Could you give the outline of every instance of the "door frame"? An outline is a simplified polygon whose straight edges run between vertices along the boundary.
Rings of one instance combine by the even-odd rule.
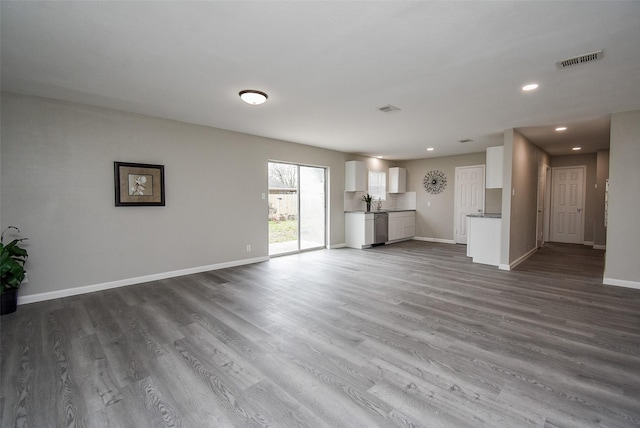
[[[549,230],[549,216],[550,187],[551,167],[543,162],[538,162],[538,176],[536,226],[536,248],[541,248],[545,242],[548,242]],[[543,175],[543,187],[540,186],[540,179]],[[538,237],[542,237],[538,246]]]
[[[578,244],[584,244],[584,229],[586,225],[585,220],[586,193],[587,169],[587,165],[574,165],[576,166],[571,166],[551,167],[551,176],[553,181],[554,174],[556,170],[571,169],[582,169],[582,201],[580,214],[582,215],[582,227],[580,228],[578,236],[579,240]],[[552,181],[551,188],[551,201],[549,225],[549,240],[551,240],[553,236],[553,219],[555,195],[555,183]]]
[[[482,183],[483,194],[482,207],[482,214],[485,210],[486,188],[486,164],[480,164],[478,165],[473,165],[459,166],[455,167],[454,176],[454,207],[453,236],[453,243],[458,244],[457,239],[457,231],[456,226],[458,218],[459,210],[457,203],[459,194],[458,185],[458,172],[460,169],[475,168],[482,168],[482,176],[483,174]]]
[[[284,252],[275,254],[271,254],[269,248],[269,230],[267,230],[267,241],[268,255],[270,258],[310,251],[329,248],[330,232],[330,216],[329,203],[330,199],[329,190],[330,168],[327,166],[269,159],[267,162],[267,183],[269,182],[268,169],[270,163],[293,165],[297,168],[297,208],[298,212],[297,217],[297,250]],[[324,170],[324,244],[316,247],[301,249],[300,240],[300,173],[300,167],[320,168]],[[269,204],[267,195],[267,213]]]
[[[552,178],[552,169],[549,164],[547,166],[546,173],[544,209],[543,234],[543,242],[550,242],[550,229],[551,208]]]

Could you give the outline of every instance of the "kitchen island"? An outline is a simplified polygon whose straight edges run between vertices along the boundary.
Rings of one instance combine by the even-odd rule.
[[[467,215],[467,256],[472,258],[474,263],[478,263],[496,266],[500,266],[501,248],[501,214],[496,214],[487,213],[483,214],[473,214]]]

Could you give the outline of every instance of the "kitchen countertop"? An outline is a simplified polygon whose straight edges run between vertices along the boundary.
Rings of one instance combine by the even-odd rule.
[[[393,209],[391,210],[374,210],[368,211],[360,210],[344,211],[344,213],[380,213],[401,212],[414,212],[417,210],[413,209]]]
[[[467,217],[480,218],[482,218],[501,219],[502,217],[501,213],[480,213],[476,214],[468,214]]]

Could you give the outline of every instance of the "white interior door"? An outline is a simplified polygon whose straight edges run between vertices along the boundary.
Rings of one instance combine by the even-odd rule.
[[[484,164],[479,166],[457,167],[455,181],[455,207],[454,211],[455,243],[467,244],[467,214],[484,213],[485,173]]]
[[[571,167],[553,168],[552,175],[553,188],[552,203],[551,240],[555,242],[583,244],[584,193],[585,167],[580,165],[579,167]]]

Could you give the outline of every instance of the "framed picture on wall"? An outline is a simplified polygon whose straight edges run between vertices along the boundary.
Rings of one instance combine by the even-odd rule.
[[[115,206],[165,206],[164,175],[164,166],[160,165],[120,162],[114,162],[115,200]]]

